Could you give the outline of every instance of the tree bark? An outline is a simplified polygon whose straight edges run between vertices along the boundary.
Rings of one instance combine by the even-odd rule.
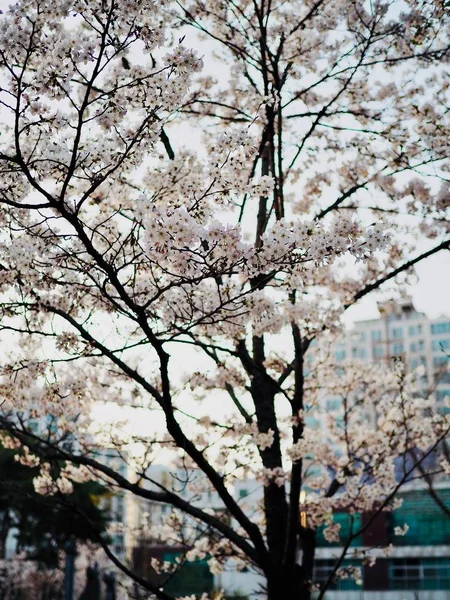
[[[311,594],[309,582],[305,577],[302,567],[296,564],[282,569],[274,569],[272,573],[267,577],[267,600],[311,600]]]
[[[0,559],[6,559],[6,543],[11,523],[10,520],[9,510],[6,509],[3,516],[1,523],[0,532]]]

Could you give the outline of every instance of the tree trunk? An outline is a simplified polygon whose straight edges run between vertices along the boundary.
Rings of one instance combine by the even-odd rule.
[[[273,560],[271,570],[267,575],[267,600],[311,600],[312,597],[311,588],[315,555],[316,539],[315,529],[300,526],[298,532],[298,542],[296,555],[292,558],[292,562],[285,563],[281,565],[277,565]]]
[[[3,517],[1,522],[0,533],[0,559],[6,559],[6,544],[8,535],[10,528],[11,523],[10,519],[9,510],[5,509]]]
[[[292,568],[286,569],[287,568],[274,570],[267,578],[267,600],[311,600],[310,582],[305,578],[303,569],[300,565],[296,565]]]

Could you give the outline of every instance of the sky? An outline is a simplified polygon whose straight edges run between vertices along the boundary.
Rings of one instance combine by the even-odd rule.
[[[442,251],[418,264],[416,270],[418,277],[418,281],[407,288],[417,310],[424,312],[428,317],[433,319],[443,315],[450,316],[450,251]],[[350,326],[354,321],[368,319],[377,318],[378,314],[376,303],[378,299],[374,294],[369,297],[361,300],[358,304],[347,311],[345,322]]]
[[[450,315],[450,252],[446,251],[439,254],[422,263],[417,269],[420,279],[412,291],[413,298],[417,304],[417,308],[427,313],[429,317],[434,318],[443,314]]]

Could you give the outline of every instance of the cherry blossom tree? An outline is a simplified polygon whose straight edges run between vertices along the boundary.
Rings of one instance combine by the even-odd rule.
[[[18,597],[23,597],[29,600],[52,600],[58,598],[63,581],[63,570],[57,569],[39,570],[36,563],[24,559],[24,556],[19,555],[8,561],[4,560],[0,560],[0,589],[2,596],[5,600],[12,600]]]
[[[112,487],[173,508],[159,535],[184,536],[183,515],[190,519],[192,536],[182,540],[187,560],[206,556],[214,573],[230,562],[257,570],[265,578],[267,598],[310,598],[314,590],[315,528],[324,526],[327,539],[339,539],[334,510],[372,513],[395,508],[395,495],[445,441],[450,424],[419,391],[415,375],[395,366],[334,364],[332,346],[345,311],[366,295],[414,280],[414,265],[449,247],[447,216],[450,194],[448,179],[449,17],[444,1],[274,0],[195,1],[21,0],[0,15],[1,218],[0,269],[2,433],[4,445],[22,450],[21,464],[42,465],[36,491],[71,496],[72,482],[100,478]],[[152,480],[150,467],[164,451],[174,463],[204,473],[194,493],[212,489],[220,500],[222,511],[204,510],[173,487]],[[262,504],[248,507],[232,493],[235,481],[253,476],[264,486]],[[162,584],[146,579],[119,560],[99,534],[98,540],[115,564],[156,598],[171,599]],[[137,435],[129,423],[97,424],[115,405],[150,425]],[[97,452],[100,444],[109,445],[133,465],[135,478],[104,462]],[[321,599],[360,530],[354,522],[329,581],[316,591]],[[341,399],[339,414],[324,410],[322,400],[331,394]],[[450,469],[444,453],[436,463],[442,472]],[[307,424],[310,414],[323,423],[319,428]],[[150,427],[152,420],[164,422],[164,432]]]

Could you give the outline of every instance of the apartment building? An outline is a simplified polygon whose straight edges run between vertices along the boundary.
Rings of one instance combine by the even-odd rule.
[[[361,581],[359,585],[352,578],[337,579],[325,596],[326,600],[394,600],[410,598],[416,600],[449,600],[450,593],[450,483],[444,480],[434,485],[434,499],[422,481],[409,482],[402,490],[403,506],[392,513],[381,513],[376,520],[352,545],[355,550],[364,551],[372,547],[393,545],[391,553],[386,557],[380,550],[377,561],[373,567],[366,567],[361,560],[345,560],[344,566],[355,566],[361,568]],[[417,310],[410,299],[379,303],[379,318],[357,322],[334,344],[335,361],[356,360],[366,363],[401,361],[409,371],[423,365],[423,374],[421,380],[422,390],[434,394],[437,410],[443,414],[450,413],[450,316],[429,319],[426,314]],[[316,552],[315,581],[319,583],[326,581],[340,553],[339,544],[328,544],[319,531]],[[348,526],[349,514],[344,512],[335,515],[335,521],[340,523],[343,537]],[[401,537],[395,535],[395,527],[402,527],[406,522],[409,527],[407,534]],[[363,525],[370,515],[353,516]]]
[[[425,313],[416,310],[411,300],[407,299],[400,301],[391,301],[378,304],[380,318],[355,322],[353,329],[349,330],[335,346],[335,360],[355,359],[365,362],[390,362],[395,359],[402,360],[408,369],[415,369],[422,364],[426,372],[422,380],[424,388],[433,389],[438,410],[445,413],[450,411],[445,402],[445,398],[450,396],[450,373],[447,368],[450,363],[450,316],[443,316],[430,320]]]

